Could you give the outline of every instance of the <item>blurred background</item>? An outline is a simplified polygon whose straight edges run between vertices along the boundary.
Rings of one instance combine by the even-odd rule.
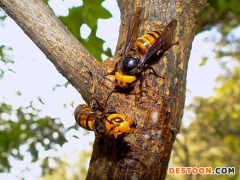
[[[84,102],[79,94],[55,68],[46,57],[12,20],[0,8],[0,152],[0,179],[67,179],[85,179],[86,173],[91,155],[94,133],[85,131],[76,125],[73,113],[76,106]],[[184,167],[188,166],[201,167],[236,167],[237,175],[217,175],[218,179],[239,179],[240,145],[240,38],[240,0],[208,0],[209,5],[203,13],[199,22],[198,32],[193,42],[188,70],[185,110],[181,131],[177,137],[169,166],[174,167]],[[88,1],[84,0],[45,0],[51,9],[88,50],[100,61],[110,57],[114,54],[117,41],[120,22],[120,13],[116,2],[111,0]],[[166,179],[216,179],[215,175],[168,175]]]

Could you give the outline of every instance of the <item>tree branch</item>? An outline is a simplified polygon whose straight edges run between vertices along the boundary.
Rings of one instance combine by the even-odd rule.
[[[114,93],[107,103],[113,106],[119,111],[135,119],[138,125],[136,130],[124,139],[132,148],[121,142],[110,143],[108,139],[102,138],[96,138],[94,145],[94,149],[88,173],[87,179],[106,179],[110,178],[119,179],[164,179],[166,174],[167,168],[176,134],[179,130],[183,113],[185,98],[187,67],[192,43],[196,30],[196,25],[200,15],[206,6],[206,0],[192,1],[169,0],[165,1],[157,0],[140,0],[136,1],[130,0],[118,0],[118,4],[121,12],[121,21],[119,38],[116,53],[114,58],[117,62],[122,54],[126,38],[128,20],[133,16],[134,9],[138,6],[142,7],[143,11],[142,10],[139,34],[142,34],[148,30],[154,30],[154,23],[159,23],[162,25],[166,25],[174,18],[178,20],[178,25],[175,31],[174,40],[179,42],[179,44],[169,49],[154,67],[155,71],[159,72],[164,79],[158,78],[153,75],[147,75],[143,77],[142,87],[147,91],[138,95]],[[109,62],[103,63],[109,65]]]
[[[111,71],[121,55],[125,43],[127,27],[127,23],[132,15],[134,7],[141,6],[142,10],[139,34],[143,34],[147,30],[152,30],[156,27],[154,23],[159,23],[164,26],[174,18],[178,20],[178,24],[173,36],[175,41],[179,41],[179,45],[174,46],[167,51],[153,67],[164,79],[156,77],[152,74],[143,74],[141,84],[137,84],[134,90],[141,88],[140,94],[113,93],[108,102],[108,107],[133,118],[137,123],[137,127],[135,131],[127,136],[123,141],[114,141],[105,137],[97,137],[94,143],[94,149],[88,173],[87,179],[165,179],[166,172],[175,136],[180,127],[185,98],[187,67],[192,41],[194,37],[196,29],[196,23],[201,13],[206,5],[206,0],[192,0],[188,1],[174,0],[167,0],[163,1],[159,0],[117,0],[121,11],[121,18],[120,33],[117,47],[117,51],[114,57],[114,61],[106,61],[100,65],[88,53],[41,1],[31,0],[0,0],[0,5],[22,28],[29,37],[30,37],[55,65],[56,67],[82,95],[84,99],[88,101],[92,93],[100,101],[104,102],[108,94],[113,88],[113,84],[103,79],[99,74],[105,71]]]
[[[42,0],[0,0],[0,5],[2,9],[4,9],[23,30],[35,43],[44,53],[55,66],[62,75],[66,77],[71,84],[79,91],[84,99],[88,102],[91,92],[92,83],[91,81],[94,77],[99,75],[94,70],[98,68],[100,63],[97,62],[70,32],[60,21],[59,19],[55,17],[51,11],[47,6]]]

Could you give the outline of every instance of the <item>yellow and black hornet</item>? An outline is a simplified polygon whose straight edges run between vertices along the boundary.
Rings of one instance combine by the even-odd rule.
[[[140,15],[140,9],[138,9],[133,17],[130,21],[128,29],[127,37],[122,58],[120,60],[116,65],[115,69],[113,73],[115,72],[115,86],[123,89],[127,89],[131,88],[134,83],[145,69],[149,67],[150,59],[153,55],[158,54],[162,54],[172,46],[177,43],[172,43],[172,36],[177,24],[177,20],[175,19],[171,20],[164,29],[164,30],[160,32],[158,31],[154,31],[148,32],[144,34],[140,37],[136,38],[135,32],[137,28]]]
[[[74,114],[76,122],[83,128],[87,130],[94,131],[99,134],[104,134],[109,137],[113,137],[116,139],[118,139],[125,136],[134,130],[136,126],[136,124],[133,119],[130,118],[123,114],[117,113],[113,111],[108,111],[103,108],[99,107],[95,108],[97,107],[92,108],[86,105],[83,104],[78,106],[75,110]]]

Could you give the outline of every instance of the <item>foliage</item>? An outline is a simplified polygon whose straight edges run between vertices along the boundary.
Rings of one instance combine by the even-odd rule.
[[[204,98],[198,97],[195,99],[195,103],[190,106],[196,114],[196,118],[195,119],[188,128],[183,128],[174,148],[173,160],[176,165],[184,167],[186,166],[209,167],[235,167],[237,171],[239,166],[240,156],[240,130],[239,132],[240,124],[240,100],[239,96],[240,92],[240,87],[236,85],[240,83],[240,66],[237,66],[232,73],[218,79],[223,84],[215,90],[215,95],[209,98]],[[215,178],[206,176],[205,179]],[[233,176],[228,176],[234,179],[237,175]],[[226,179],[224,175],[223,179]]]
[[[59,17],[59,18],[69,29],[73,34],[84,46],[88,51],[94,55],[97,60],[101,61],[101,55],[102,53],[108,56],[112,56],[110,48],[106,48],[108,49],[106,50],[103,49],[103,45],[104,41],[100,38],[96,36],[98,25],[97,26],[98,19],[107,19],[111,17],[111,15],[109,11],[104,8],[103,8],[101,4],[104,0],[97,1],[91,0],[83,0],[83,5],[79,7],[74,7],[70,9],[69,10],[69,15],[65,17]],[[91,32],[87,39],[83,38],[80,33],[80,29],[84,24],[88,26],[91,30]]]
[[[12,50],[12,48],[4,46],[3,44],[1,47],[0,45],[0,64],[6,64],[4,65],[13,64],[14,62],[6,53],[7,51]],[[0,69],[0,79],[4,77],[5,69],[1,68]],[[7,70],[15,72],[13,71],[15,70],[10,69]]]
[[[64,136],[65,130],[62,123],[57,119],[51,118],[47,116],[43,118],[38,117],[39,110],[35,109],[32,105],[26,108],[21,107],[15,110],[11,107],[13,106],[3,103],[0,106],[0,163],[0,172],[10,170],[11,166],[9,160],[10,156],[23,161],[26,152],[21,149],[23,146],[28,148],[26,151],[30,153],[32,157],[32,162],[38,160],[39,148],[43,148],[45,150],[53,149],[58,145],[62,146],[66,141]]]
[[[240,10],[240,2],[237,0],[218,0],[220,1],[209,0],[209,5],[201,17],[199,31],[206,30],[213,27],[217,29],[221,36],[220,40],[215,48],[216,57],[227,73],[223,76],[219,76],[218,81],[219,87],[215,89],[215,95],[211,97],[207,98],[196,97],[194,103],[187,109],[194,111],[195,117],[189,127],[182,127],[174,146],[173,154],[171,160],[174,166],[183,167],[210,167],[214,168],[218,166],[223,167],[236,167],[236,171],[239,168],[240,154],[239,150],[240,146],[240,130],[239,132],[240,124],[240,101],[239,97],[240,91],[239,83],[240,85],[240,71],[239,58],[240,51],[239,36],[234,33],[235,29],[239,28],[240,20],[239,14]],[[217,177],[213,175],[171,175],[167,177],[170,179],[197,179],[201,178],[206,179],[236,179],[238,174],[234,175],[218,175]],[[227,65],[229,61],[235,61],[236,66],[235,70],[229,69]],[[204,59],[203,65],[207,60],[209,59]]]
[[[6,64],[11,63],[13,63],[13,61],[7,54],[6,56],[6,51],[12,50],[12,48],[8,47],[7,47],[4,45],[0,45],[0,64],[2,63]],[[0,27],[3,23],[5,18],[7,17],[5,13],[0,9],[0,23],[1,21]],[[3,78],[4,74],[4,69],[0,68],[0,79]],[[12,71],[11,69],[8,70]]]
[[[78,158],[76,162],[74,163],[69,164],[66,159],[62,162],[58,164],[56,168],[50,173],[46,174],[42,177],[42,180],[47,180],[56,179],[60,180],[71,179],[85,179],[87,173],[86,164],[88,159],[90,159],[91,153],[86,151],[82,151]]]
[[[240,9],[240,4],[239,0],[217,0],[219,1],[212,0],[208,0],[209,5],[203,13],[198,23],[199,25],[198,31],[201,32],[212,28],[216,28],[219,33],[220,33],[221,37],[220,41],[218,42],[215,50],[217,58],[228,57],[239,59],[240,57],[240,51],[239,36],[234,35],[234,31],[238,28],[239,28],[240,20],[240,15],[239,17]],[[203,65],[206,63],[207,59],[203,59]],[[223,66],[226,65],[219,61]]]
[[[200,30],[198,31],[202,31],[202,29],[207,29],[213,26],[220,25],[220,30],[223,34],[224,35],[228,34],[232,29],[239,25],[240,19],[239,15],[240,11],[240,4],[239,0],[208,0],[209,5],[203,13],[200,20],[199,25]]]

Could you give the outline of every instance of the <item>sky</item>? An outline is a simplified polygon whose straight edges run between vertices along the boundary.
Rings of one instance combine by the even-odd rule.
[[[32,100],[33,106],[42,110],[40,116],[60,117],[66,128],[72,126],[75,122],[73,115],[74,109],[78,104],[84,103],[78,92],[70,85],[67,88],[63,87],[58,87],[53,91],[56,84],[62,84],[66,83],[66,79],[59,73],[53,65],[46,57],[36,46],[9,17],[4,22],[4,26],[0,26],[0,45],[4,44],[13,48],[13,51],[9,51],[8,55],[16,62],[7,66],[0,64],[5,70],[4,78],[0,80],[0,102],[5,102],[13,105],[14,109],[20,106],[28,106]],[[215,29],[200,34],[195,37],[192,48],[188,71],[187,82],[186,104],[190,104],[193,100],[194,96],[208,97],[214,94],[213,88],[216,86],[215,79],[222,71],[215,59],[214,45],[216,44],[212,41],[205,41],[214,35],[216,41],[221,38]],[[112,12],[113,18],[106,20],[98,20],[99,29],[97,35],[106,41],[103,47],[110,47],[114,53],[117,41],[119,24],[120,24],[120,14],[115,1],[107,0],[102,5]],[[86,132],[82,130],[77,131],[73,130],[66,134],[69,141],[54,155],[71,154],[68,158],[70,162],[76,160],[78,155],[82,149],[91,150],[91,146],[88,142],[92,142],[94,138],[92,133],[86,136],[82,135]],[[26,162],[20,162],[12,161],[17,166],[12,168],[11,174],[1,174],[0,178],[9,178],[13,179],[18,175],[32,178],[38,176],[40,172],[39,164],[33,164],[30,172],[23,169],[28,166],[30,162],[30,157],[26,157]],[[81,2],[76,0],[66,1],[59,0],[50,2],[57,15],[63,15],[68,13],[67,7],[81,5]],[[192,115],[188,113],[185,115],[183,125],[187,126]],[[209,58],[205,66],[199,67],[201,60],[204,56]],[[114,32],[115,36],[109,36],[109,29]],[[10,68],[14,70],[16,73],[6,70]],[[17,96],[17,91],[21,92],[22,96]],[[42,158],[46,156],[46,152],[42,152]],[[44,105],[37,99],[42,98]],[[78,136],[79,139],[71,137],[74,135]],[[71,106],[72,102],[74,107]]]

